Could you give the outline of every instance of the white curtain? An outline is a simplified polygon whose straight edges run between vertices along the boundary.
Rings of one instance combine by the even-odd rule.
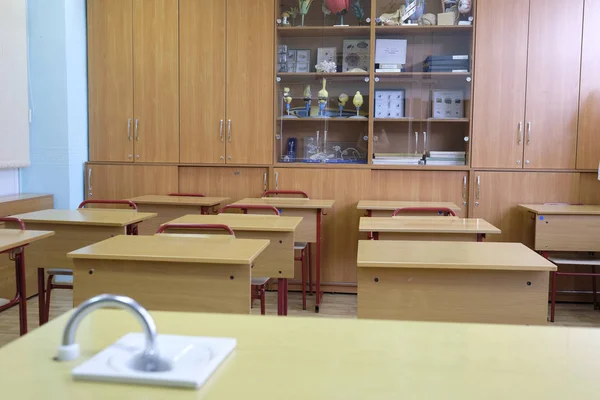
[[[30,165],[29,146],[29,120],[28,87],[27,42],[26,17],[26,0],[0,0],[0,168],[18,168]]]

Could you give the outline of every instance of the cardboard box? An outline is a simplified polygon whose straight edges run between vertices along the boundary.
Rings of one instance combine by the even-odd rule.
[[[343,51],[342,72],[347,72],[353,69],[358,68],[368,72],[370,65],[370,42],[367,38],[363,40],[343,40]]]
[[[444,13],[438,13],[437,16],[437,25],[441,25],[446,26],[451,25],[455,25],[456,14],[453,12],[448,12]]]

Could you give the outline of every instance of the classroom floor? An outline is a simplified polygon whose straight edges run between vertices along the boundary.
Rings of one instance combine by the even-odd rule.
[[[303,311],[301,306],[302,302],[301,294],[297,292],[290,292],[288,316],[309,316],[343,318],[356,318],[357,306],[357,296],[350,294],[325,294],[319,315],[314,313],[314,296],[307,299],[307,310]],[[600,327],[600,311],[594,311],[591,304],[565,303],[558,303],[556,310],[556,326],[567,326]],[[18,311],[17,306],[0,313],[0,347],[17,338],[19,330]],[[72,291],[66,290],[54,290],[52,295],[50,319],[55,318],[72,308]],[[38,328],[38,304],[37,296],[28,301],[28,325],[30,330]],[[276,293],[267,293],[267,299],[266,310],[268,315],[276,315],[277,305]],[[252,311],[252,315],[260,315],[260,308],[257,300]]]

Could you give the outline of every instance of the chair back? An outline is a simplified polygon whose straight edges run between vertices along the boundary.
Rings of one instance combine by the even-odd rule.
[[[309,197],[307,193],[303,191],[293,190],[269,190],[264,192],[262,197],[281,196],[300,196],[304,198],[308,199]]]
[[[15,222],[19,224],[21,230],[26,230],[26,228],[25,224],[21,219],[14,217],[1,217],[0,220],[0,222]]]
[[[78,209],[86,208],[84,207],[87,205],[93,204],[110,205],[126,205],[132,209],[137,211],[137,206],[133,201],[129,200],[86,200],[79,204]]]
[[[172,196],[191,197],[205,197],[205,195],[204,194],[194,193],[169,193],[168,196]]]
[[[171,223],[167,223],[160,226],[156,233],[159,234],[164,233],[166,230],[171,229],[192,230],[199,231],[208,231],[221,230],[225,231],[230,235],[235,238],[235,234],[233,230],[229,226],[222,224],[189,224]]]
[[[247,214],[249,209],[254,210],[265,210],[272,211],[275,215],[280,216],[280,211],[276,208],[272,206],[266,205],[248,205],[236,204],[232,204],[226,206],[219,210],[219,214],[223,213],[227,210],[241,210],[243,214]]]
[[[422,212],[426,213],[431,212],[435,212],[441,215],[448,216],[458,216],[452,209],[444,207],[405,207],[397,209],[393,212],[392,216],[396,216],[400,214],[411,213]]]

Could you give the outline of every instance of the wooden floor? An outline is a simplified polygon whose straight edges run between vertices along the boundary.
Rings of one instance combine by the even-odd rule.
[[[302,311],[301,293],[290,292],[288,316],[300,317],[356,318],[357,304],[356,295],[348,294],[325,294],[319,315],[314,312],[314,296],[307,299],[307,311]],[[600,311],[594,311],[591,304],[562,303],[557,305],[555,326],[569,326],[600,327]],[[19,331],[18,308],[15,307],[0,313],[0,347],[17,338]],[[54,318],[71,309],[72,305],[72,291],[66,290],[54,290],[52,296],[50,318]],[[38,327],[38,305],[37,296],[28,301],[28,324],[30,331]],[[277,302],[276,293],[267,293],[267,314],[276,316]],[[256,301],[251,314],[260,315],[260,309]]]

